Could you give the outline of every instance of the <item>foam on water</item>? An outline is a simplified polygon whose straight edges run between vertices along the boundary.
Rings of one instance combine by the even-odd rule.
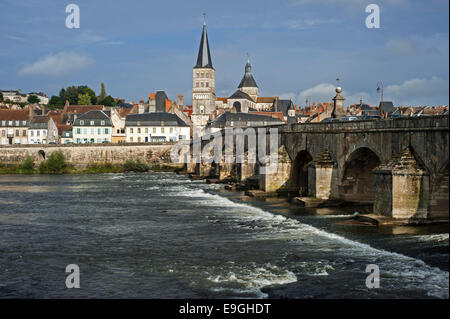
[[[218,195],[205,192],[201,189],[186,191],[181,195],[201,199],[197,200],[199,205],[220,207],[227,208],[217,212],[223,217],[236,221],[238,227],[248,227],[248,225],[239,225],[239,221],[251,221],[257,225],[250,228],[268,230],[263,233],[263,237],[257,237],[261,234],[255,234],[257,239],[262,239],[266,236],[272,239],[277,238],[281,235],[294,240],[306,240],[311,244],[318,244],[324,240],[340,247],[335,247],[344,258],[363,258],[374,261],[382,269],[387,279],[392,278],[402,281],[402,286],[407,289],[426,289],[429,296],[448,299],[449,273],[436,267],[431,267],[421,260],[410,257],[397,253],[375,248],[367,244],[348,239],[339,235],[321,230],[313,226],[301,223],[297,220],[268,212],[256,207],[241,203],[237,203]],[[426,240],[448,238],[448,235],[432,235],[424,237]],[[333,269],[326,267],[317,274],[328,275],[328,271]],[[221,280],[240,280],[233,277],[225,277]],[[394,285],[395,283],[384,280],[385,286]],[[229,215],[231,210],[233,216]],[[307,266],[311,268],[312,264]]]

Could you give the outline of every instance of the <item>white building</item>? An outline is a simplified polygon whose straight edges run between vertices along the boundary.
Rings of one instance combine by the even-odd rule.
[[[77,117],[74,122],[72,131],[73,135],[73,143],[79,144],[82,143],[110,143],[112,140],[112,126],[110,118],[107,111],[90,111]]]
[[[58,143],[58,130],[56,125],[54,121],[51,117],[47,116],[34,116],[29,125],[28,136],[28,144],[39,144]]]
[[[61,139],[61,144],[69,144],[73,143],[73,141],[72,130],[66,130],[62,132]]]
[[[125,126],[126,124],[126,142],[134,143],[135,142],[166,142],[184,140],[190,140],[190,127],[180,119],[177,115],[164,112],[155,112],[153,113],[131,114],[126,116]]]

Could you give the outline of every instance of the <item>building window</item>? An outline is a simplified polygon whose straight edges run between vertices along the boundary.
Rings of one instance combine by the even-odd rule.
[[[46,136],[46,131],[44,129],[42,132],[43,137],[44,136]]]
[[[140,127],[137,129],[137,133],[141,133],[141,129]],[[138,124],[139,126],[139,121]]]
[[[109,129],[107,128],[104,129],[104,134],[109,134]]]
[[[199,108],[200,113],[203,114],[204,112],[204,107],[202,104]]]
[[[141,142],[141,137],[139,135],[138,140],[138,142]]]
[[[33,137],[34,135],[34,131],[30,131],[30,136]],[[5,136],[3,133],[2,136]],[[4,134],[4,131],[3,132]]]
[[[87,128],[83,128],[83,134],[86,135],[87,135]]]
[[[209,78],[209,73],[206,73],[206,78]]]
[[[80,120],[80,124],[81,126],[84,125],[84,120]]]
[[[97,130],[97,134],[100,135],[101,135],[101,128],[98,128]]]
[[[204,87],[204,82],[201,82],[201,87]]]
[[[137,126],[140,126],[141,124],[141,122],[139,121],[137,121]]]
[[[146,126],[145,131],[145,133],[148,133],[148,128]]]
[[[94,128],[91,128],[90,130],[90,134],[93,135],[94,133]]]
[[[156,133],[156,128],[153,128],[153,133]]]
[[[39,129],[36,133],[36,136],[40,136],[40,132]]]
[[[198,78],[200,77],[200,73],[198,71],[196,74],[197,79]]]
[[[199,82],[196,82],[196,87],[199,87]]]
[[[206,82],[205,85],[207,87],[209,87],[209,82]]]
[[[94,126],[94,121],[90,121],[90,125],[93,126]]]
[[[130,128],[130,133],[133,133],[133,128]]]
[[[103,120],[101,120],[101,126],[104,126],[105,125],[105,121]]]
[[[81,129],[79,128],[77,128],[76,131],[77,134],[81,134]]]
[[[164,127],[161,127],[161,133],[164,133],[165,131]]]
[[[172,135],[173,131],[173,128],[170,128],[170,132]]]
[[[130,137],[130,142],[133,142],[133,137]]]
[[[202,79],[204,77],[204,73],[202,71],[201,75]]]

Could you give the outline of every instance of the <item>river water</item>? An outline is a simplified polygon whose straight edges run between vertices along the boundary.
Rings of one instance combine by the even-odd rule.
[[[306,298],[449,298],[448,253],[448,224],[423,227],[376,227],[348,225],[344,222],[359,208],[311,209],[301,208],[282,199],[258,200],[245,197],[242,193],[225,191],[221,185],[213,185],[170,173],[132,174],[0,176],[0,298]],[[67,289],[65,269],[71,263],[80,267],[80,289]],[[380,288],[368,289],[365,282],[368,275],[365,271],[368,264],[376,264],[380,270]]]

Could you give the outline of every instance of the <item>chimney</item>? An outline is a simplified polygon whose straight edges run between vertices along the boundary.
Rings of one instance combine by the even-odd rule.
[[[182,107],[184,103],[184,98],[182,94],[179,94],[178,97],[177,101],[177,105],[182,109]]]
[[[46,115],[46,109],[45,105],[42,105],[41,107],[42,115]]]
[[[30,121],[31,121],[31,120],[34,116],[34,110],[32,105],[28,105],[28,117]]]

